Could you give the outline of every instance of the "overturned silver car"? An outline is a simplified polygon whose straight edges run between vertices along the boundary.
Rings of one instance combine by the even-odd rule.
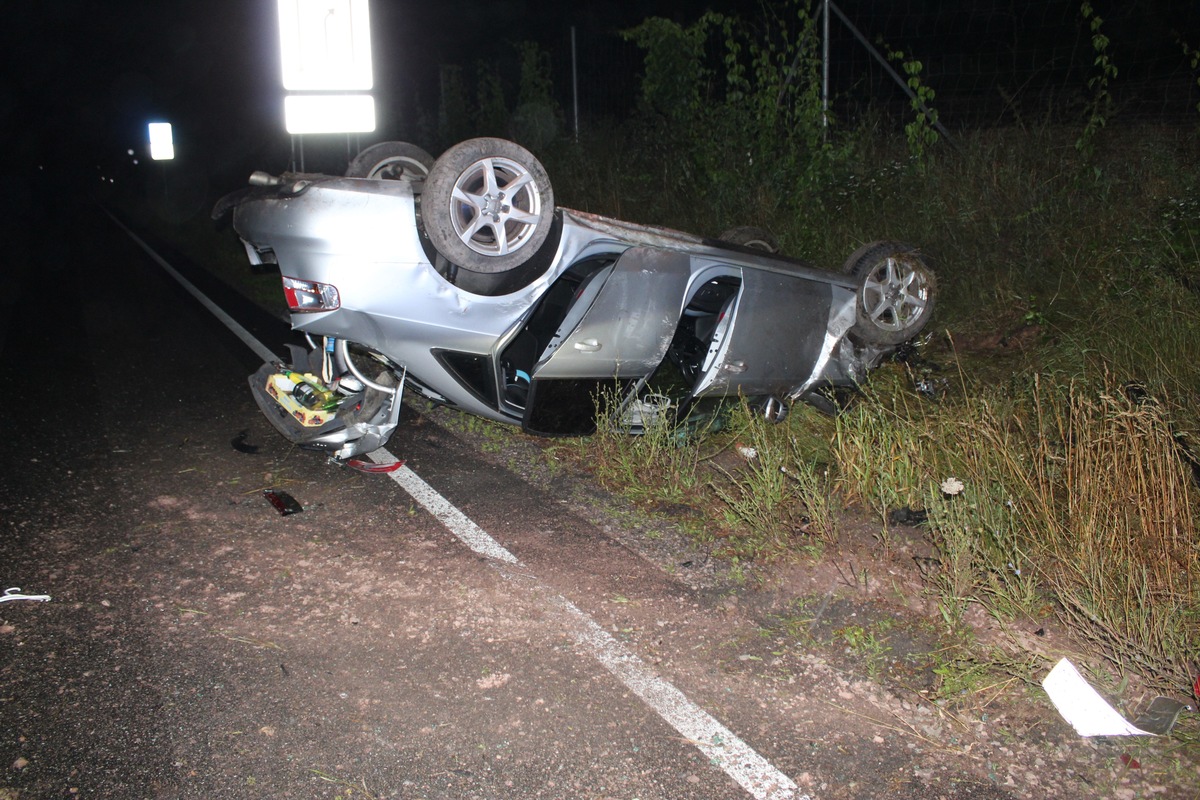
[[[600,397],[615,398],[621,409],[645,411],[652,396],[654,412],[685,416],[701,398],[731,395],[764,399],[775,414],[795,400],[821,401],[827,390],[854,386],[891,351],[915,337],[926,325],[935,306],[935,277],[914,247],[894,242],[872,242],[853,253],[839,273],[780,255],[769,233],[741,228],[712,239],[556,207],[545,169],[529,152],[510,141],[488,138],[461,142],[435,160],[414,145],[391,141],[366,149],[351,163],[346,176],[254,173],[250,187],[221,200],[213,215],[234,211],[234,228],[254,264],[278,264],[294,328],[307,334],[311,352],[295,347],[288,363],[266,363],[249,381],[261,409],[286,438],[343,458],[381,447],[396,429],[404,387],[433,401],[542,435],[586,435],[595,431]],[[635,431],[644,419],[627,414]]]

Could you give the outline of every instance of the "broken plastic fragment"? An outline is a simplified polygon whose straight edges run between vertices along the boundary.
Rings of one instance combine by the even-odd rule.
[[[258,446],[247,443],[248,433],[246,430],[241,430],[231,441],[231,446],[238,452],[249,454],[256,454],[259,450]]]
[[[1133,724],[1137,727],[1150,733],[1158,735],[1165,735],[1170,733],[1176,723],[1181,712],[1187,710],[1191,710],[1191,706],[1167,697],[1159,696],[1152,701],[1149,707],[1136,718]]]
[[[263,491],[264,497],[278,510],[281,515],[285,516],[303,511],[302,506],[288,493],[280,490],[268,489]]]
[[[1082,737],[1103,736],[1154,735],[1149,731],[1141,729],[1131,724],[1105,700],[1100,695],[1082,676],[1071,662],[1063,657],[1042,682],[1042,686],[1061,715]]]
[[[890,524],[911,527],[924,524],[928,521],[928,511],[921,509],[913,509],[909,507],[902,507],[890,511],[888,517]]]
[[[343,462],[338,462],[350,467],[358,471],[371,474],[378,473],[388,473],[396,471],[404,465],[404,460],[398,460],[394,462],[386,464],[375,464],[367,462],[360,459],[350,459]]]

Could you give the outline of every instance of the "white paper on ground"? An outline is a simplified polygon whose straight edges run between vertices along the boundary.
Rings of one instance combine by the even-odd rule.
[[[1078,734],[1083,737],[1104,736],[1153,735],[1132,725],[1099,694],[1067,659],[1063,657],[1042,682],[1044,689],[1063,718],[1074,727]]]

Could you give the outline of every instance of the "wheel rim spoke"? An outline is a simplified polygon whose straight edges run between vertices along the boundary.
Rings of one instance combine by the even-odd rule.
[[[512,194],[526,186],[532,182],[533,178],[532,174],[527,172],[520,172],[500,189],[511,196]]]
[[[472,240],[481,228],[488,227],[490,224],[480,213],[475,213],[474,217],[469,225],[463,231],[460,238],[465,242]]]
[[[492,230],[495,243],[492,249],[497,255],[503,255],[508,253],[509,249],[509,242],[505,225],[503,223],[489,222],[487,224]]]
[[[539,219],[539,215],[514,207],[506,215],[507,219],[526,225],[535,225]]]
[[[481,194],[486,196],[489,195],[494,195],[500,190],[496,178],[496,167],[492,159],[488,158],[480,162],[481,169],[484,186]]]

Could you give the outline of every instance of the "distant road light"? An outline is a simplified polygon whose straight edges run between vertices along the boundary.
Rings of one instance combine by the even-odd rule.
[[[148,125],[150,149],[150,155],[153,160],[173,160],[174,154],[172,127],[170,123],[160,122],[153,122]]]

